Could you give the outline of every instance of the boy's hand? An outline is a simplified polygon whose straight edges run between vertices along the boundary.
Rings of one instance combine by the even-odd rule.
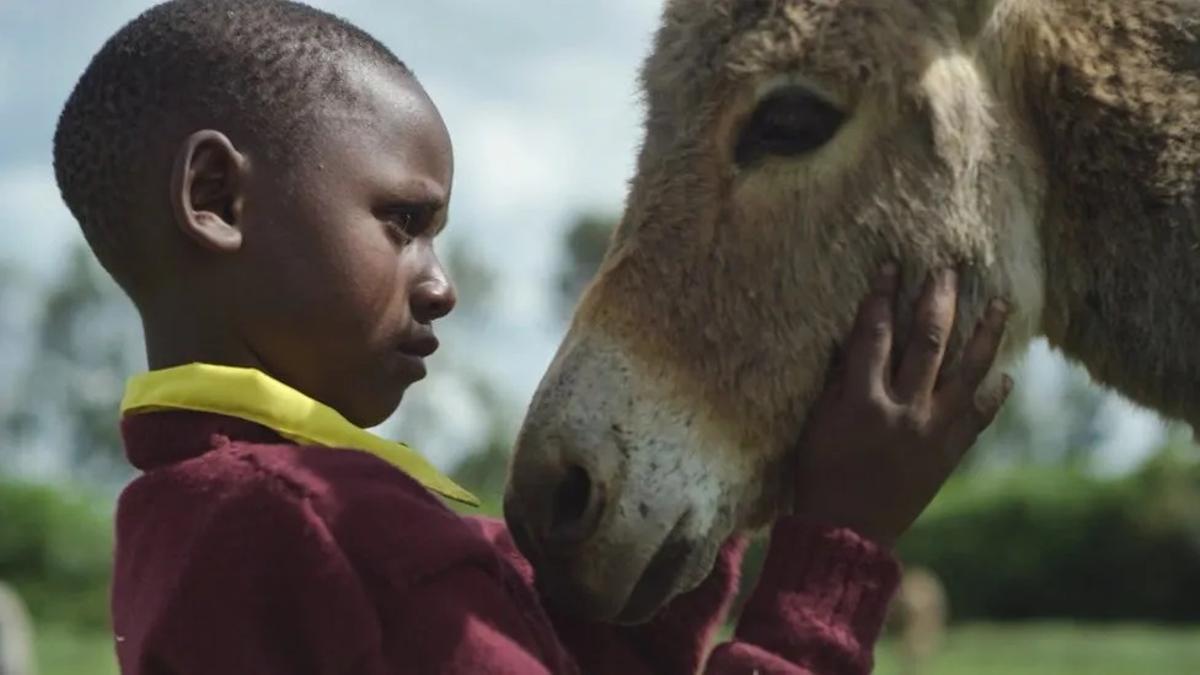
[[[869,297],[863,303],[843,358],[805,427],[797,469],[796,513],[853,530],[884,545],[892,546],[928,505],[982,431],[991,423],[1012,388],[1012,380],[1005,375],[1001,392],[978,408],[975,394],[992,365],[1002,338],[1007,312],[1006,304],[994,301],[962,353],[961,365],[952,372],[940,373],[946,345],[954,325],[958,278],[951,270],[933,274],[916,309],[912,335],[896,373],[890,368],[893,333],[892,310],[899,272],[890,264],[876,279]]]

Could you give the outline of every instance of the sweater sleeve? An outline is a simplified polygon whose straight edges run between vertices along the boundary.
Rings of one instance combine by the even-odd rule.
[[[775,525],[761,578],[742,615],[733,640],[715,648],[704,671],[713,675],[731,673],[842,675],[864,675],[872,670],[874,645],[880,633],[889,603],[899,583],[899,565],[887,551],[845,529],[832,528],[786,516]]]

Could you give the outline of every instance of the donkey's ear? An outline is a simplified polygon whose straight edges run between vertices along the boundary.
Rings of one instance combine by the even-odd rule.
[[[1006,0],[949,0],[956,16],[960,33],[963,38],[972,38],[978,35],[984,28],[992,17],[998,6]]]

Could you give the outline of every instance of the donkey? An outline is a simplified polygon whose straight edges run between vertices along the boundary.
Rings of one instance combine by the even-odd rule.
[[[945,638],[949,607],[944,587],[938,576],[929,569],[918,567],[906,569],[887,617],[886,630],[896,638],[898,659],[901,675],[920,675],[928,671]]]
[[[26,607],[16,591],[4,583],[0,581],[0,675],[35,675],[33,626]]]
[[[790,504],[788,456],[873,273],[889,258],[905,270],[897,319],[900,339],[911,339],[909,307],[930,268],[956,266],[963,284],[950,354],[963,343],[991,297],[1006,297],[1013,309],[998,371],[1038,335],[1087,368],[1096,380],[1168,416],[1200,422],[1200,0],[669,0],[642,77],[646,98],[645,137],[625,211],[597,276],[579,303],[569,331],[532,400],[514,454],[505,515],[551,596],[594,619],[639,622],[707,576],[721,543],[735,530],[760,527]]]

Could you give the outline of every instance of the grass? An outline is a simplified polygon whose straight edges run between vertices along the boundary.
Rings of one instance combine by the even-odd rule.
[[[941,651],[921,675],[1139,675],[1152,673],[1156,675],[1192,675],[1200,672],[1200,627],[1172,628],[1144,625],[1120,625],[1104,626],[1063,623],[1021,623],[1017,624],[974,624],[957,628],[950,633]],[[902,675],[893,645],[885,641],[877,651],[876,675]]]
[[[1018,624],[973,624],[953,629],[942,651],[921,675],[1146,675],[1192,675],[1200,672],[1200,626],[1188,628],[1167,628],[1145,625],[1125,625],[1103,626],[1062,623],[1022,623]],[[37,647],[41,675],[117,675],[110,638],[106,633],[79,633],[59,626],[41,626]],[[885,641],[878,649],[876,675],[901,675],[892,643]]]
[[[43,625],[38,627],[36,650],[39,675],[118,675],[112,639],[107,632],[84,632],[57,625]]]

